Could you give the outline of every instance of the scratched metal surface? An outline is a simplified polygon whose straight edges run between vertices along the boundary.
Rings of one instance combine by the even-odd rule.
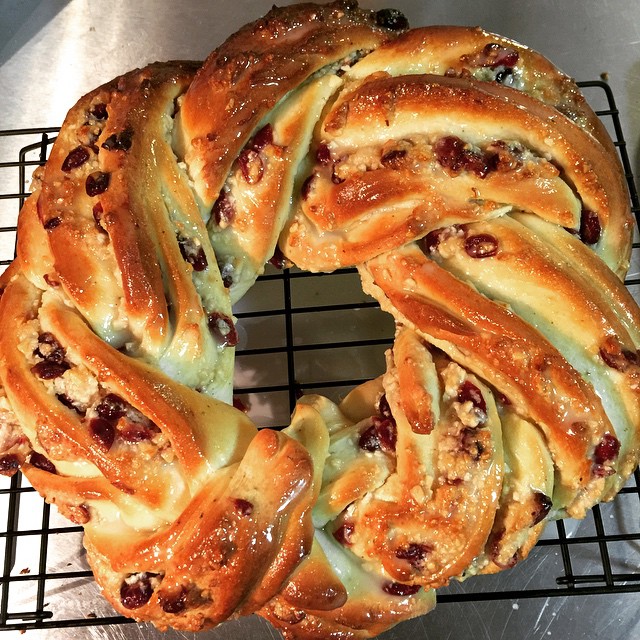
[[[268,10],[273,0],[182,0],[178,3],[167,0],[117,0],[108,4],[89,0],[0,0],[0,129],[57,126],[79,95],[118,74],[156,59],[185,58],[200,59],[233,30]],[[638,175],[640,123],[640,16],[638,0],[443,0],[360,1],[371,9],[393,5],[405,12],[412,24],[477,24],[516,39],[540,50],[578,80],[596,79],[606,73],[618,105],[633,167]],[[450,586],[443,594],[475,593],[475,601],[442,603],[428,616],[402,624],[380,637],[386,640],[406,640],[410,638],[496,640],[543,640],[547,638],[628,640],[640,637],[640,593],[579,597],[566,596],[526,598],[527,591],[556,589],[556,577],[563,575],[563,561],[558,547],[552,544],[536,548],[528,560],[509,572]],[[5,630],[0,638],[16,637],[49,640],[133,640],[139,638],[154,640],[237,640],[248,638],[263,640],[280,638],[267,623],[254,616],[202,634],[170,632],[162,634],[145,625],[128,624],[27,631],[25,635]],[[93,620],[114,615],[89,577],[48,581],[46,593],[37,595],[35,582],[26,581],[11,589],[11,611],[30,610],[39,596],[57,620]],[[49,536],[46,572],[87,571],[79,533],[64,532],[68,524],[52,510],[50,527],[60,527],[60,532]],[[607,535],[640,531],[640,511],[637,494],[627,494],[600,509]],[[640,541],[631,542],[609,543],[607,547],[615,573],[639,574]],[[571,560],[575,574],[603,573],[598,544],[573,544]],[[18,541],[12,576],[37,572],[38,536],[22,536]],[[36,495],[26,493],[21,496],[19,529],[24,531],[41,528],[42,506]],[[382,365],[379,350],[359,357],[353,375],[377,375]],[[268,283],[251,294],[242,310],[264,308],[278,294]],[[596,525],[591,515],[584,522],[566,522],[567,538],[594,537]],[[388,321],[372,312],[356,329],[374,337],[388,330]],[[282,410],[253,398],[263,424],[282,422]],[[322,282],[310,286],[308,281],[293,292],[299,305],[324,294]],[[263,375],[260,362],[242,361],[236,376],[240,383]],[[14,156],[25,140],[0,136],[0,162]],[[15,199],[0,200],[0,228],[15,220]],[[247,340],[283,330],[264,321],[247,327]],[[329,341],[335,337],[335,327],[352,326],[349,320],[333,316],[321,339]],[[16,192],[15,176],[0,171],[0,194]],[[13,254],[13,235],[0,232],[0,258]],[[492,592],[521,591],[523,596],[514,600],[485,600]],[[300,320],[301,341],[306,330],[318,340],[316,319]],[[337,290],[333,281],[331,294],[351,295],[354,285],[347,278]],[[328,359],[322,364],[328,377],[345,364]],[[313,359],[299,364],[303,373],[319,365]],[[0,522],[6,521],[5,507],[1,503]],[[551,525],[548,539],[556,538],[555,525]]]

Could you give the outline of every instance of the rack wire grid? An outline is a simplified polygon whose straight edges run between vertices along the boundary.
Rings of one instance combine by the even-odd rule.
[[[394,327],[390,316],[381,312],[376,304],[362,293],[356,269],[341,270],[329,275],[315,275],[294,270],[269,268],[235,310],[240,334],[235,379],[235,391],[259,426],[285,426],[299,394],[318,392],[338,401],[354,386],[383,372],[383,354],[392,342]],[[82,552],[82,528],[70,524],[46,504],[19,473],[0,482],[0,555],[2,566],[0,601],[0,630],[46,629],[127,623],[100,596]],[[638,469],[614,502],[594,507],[585,521],[560,521],[551,523],[528,559],[508,572],[509,580],[496,576],[482,576],[438,591],[439,603],[489,600],[578,596],[640,592],[640,476]],[[9,149],[8,160],[0,156],[0,272],[13,259],[17,214],[28,193],[28,185],[33,169],[45,161],[57,128],[0,131],[0,149]],[[633,212],[639,220],[640,207],[613,94],[606,82],[594,81],[579,84],[608,130],[618,148],[628,183]],[[636,233],[630,277],[626,283],[637,298],[640,293],[639,244]],[[532,561],[545,567],[539,580],[532,580],[529,568],[518,570]],[[52,603],[64,597],[66,607],[54,607]]]

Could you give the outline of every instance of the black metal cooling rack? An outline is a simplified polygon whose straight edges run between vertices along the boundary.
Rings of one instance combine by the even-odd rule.
[[[348,389],[382,372],[384,351],[392,342],[393,322],[362,294],[356,270],[343,270],[327,276],[269,268],[236,311],[242,340],[237,357],[236,392],[248,404],[257,423],[266,426],[284,426],[300,393],[317,391],[338,400]],[[0,631],[112,625],[131,622],[108,609],[59,615],[48,604],[62,586],[67,584],[65,596],[82,600],[82,590],[92,583],[92,576],[82,558],[52,563],[53,551],[68,539],[79,539],[82,527],[68,525],[41,500],[18,472],[12,479],[0,479],[0,551],[3,555],[0,582]],[[632,593],[640,593],[640,474],[638,470],[611,505],[596,506],[575,534],[563,520],[550,525],[534,551],[539,557],[556,555],[554,576],[534,585],[524,576],[497,583],[490,591],[480,590],[475,586],[494,577],[481,577],[439,592],[439,603]],[[8,241],[0,245],[0,266],[11,263],[17,213],[28,194],[26,185],[34,168],[44,162],[57,128],[0,131],[0,148],[14,148],[8,160],[0,161],[0,238]],[[611,134],[620,153],[636,220],[640,215],[640,207],[614,98],[608,84],[598,81],[579,83]],[[29,547],[30,566],[19,565],[20,548]],[[626,283],[632,289],[640,285],[637,272]],[[333,360],[340,363],[338,368],[323,364]],[[635,242],[634,253],[640,252],[640,243]]]

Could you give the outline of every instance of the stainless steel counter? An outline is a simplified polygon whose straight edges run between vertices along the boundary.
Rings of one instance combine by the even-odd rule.
[[[87,0],[0,0],[0,129],[58,126],[78,96],[116,75],[155,60],[183,58],[200,59],[239,26],[269,10],[273,0],[180,0],[149,0],[102,2]],[[361,0],[361,5],[377,9],[392,5],[404,11],[412,24],[477,24],[536,48],[578,80],[607,79],[615,96],[635,175],[640,167],[640,4],[635,0],[398,0],[394,3]],[[574,596],[570,588],[565,596],[544,596],[567,565],[559,547],[550,543],[537,548],[526,562],[501,576],[481,578],[445,589],[445,600],[428,616],[401,625],[383,636],[387,640],[426,638],[430,640],[545,640],[549,638],[627,640],[640,637],[640,593]],[[602,545],[593,541],[604,532],[621,540],[606,545],[613,568],[622,574],[640,574],[640,534],[629,541],[624,535],[640,531],[640,510],[637,493],[629,493],[601,509],[600,518],[566,523],[567,540],[581,538],[586,541],[571,546],[573,571],[586,575],[602,572]],[[265,640],[279,637],[267,624],[254,617],[200,635],[171,632],[163,635],[146,626],[131,624],[28,631],[25,637],[63,640],[96,638],[235,639]],[[90,579],[82,576],[57,581],[47,594],[35,594],[26,587],[15,607],[28,610],[30,598],[46,598],[58,618],[95,620],[112,614]],[[56,546],[57,534],[51,537],[47,571],[86,571],[79,534],[65,535],[63,544]],[[33,546],[17,545],[14,575],[23,568],[38,571]],[[23,141],[12,137],[0,137],[0,163],[14,156]],[[25,518],[31,510],[42,513],[35,496],[26,493],[21,500]],[[7,225],[16,212],[14,202],[0,206],[0,227]],[[522,590],[519,599],[493,599],[492,593]],[[15,192],[16,183],[4,184],[0,174],[0,193]],[[52,511],[50,526],[68,526]],[[10,250],[1,242],[12,243],[12,237],[0,237],[0,255]],[[547,539],[558,538],[554,524]],[[250,304],[261,305],[258,291]],[[0,639],[17,634],[8,630]]]

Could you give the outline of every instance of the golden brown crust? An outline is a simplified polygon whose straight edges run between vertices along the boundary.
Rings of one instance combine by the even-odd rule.
[[[640,423],[637,389],[640,371],[633,357],[621,367],[615,361],[615,354],[634,354],[638,344],[636,329],[629,319],[635,315],[628,291],[610,271],[608,280],[589,277],[568,257],[572,254],[549,245],[529,230],[548,226],[537,222],[532,223],[530,215],[521,214],[513,219],[509,216],[470,225],[432,247],[429,256],[455,276],[467,280],[481,293],[493,300],[505,304],[546,337],[597,392],[620,440],[619,473],[607,483],[616,484],[628,474],[623,469],[627,450],[637,446]],[[496,247],[496,255],[480,259],[470,256],[465,247],[473,238],[489,237]],[[579,243],[570,234],[564,233],[563,247],[575,247]],[[515,220],[531,225],[528,229]]]
[[[362,78],[369,74],[382,71],[394,76],[413,74],[431,74],[455,77],[474,77],[479,80],[493,81],[515,88],[556,109],[593,135],[613,153],[615,150],[605,127],[589,106],[575,82],[541,54],[513,40],[477,27],[473,28],[449,25],[437,25],[412,29],[391,42],[382,45],[349,71],[348,78]]]
[[[170,142],[176,100],[187,88],[199,64],[186,62],[157,64],[130,73],[88,94],[71,110],[51,152],[42,179],[38,212],[48,240],[56,280],[100,336],[114,346],[144,357],[187,384],[228,401],[231,396],[229,380],[235,343],[211,330],[212,317],[221,318],[231,327],[231,308],[201,214],[184,169],[179,166]],[[32,249],[21,249],[26,257]]]
[[[177,96],[181,85],[184,91],[197,65],[158,65],[135,71],[106,85],[87,95],[71,110],[53,147],[44,172],[39,210],[40,219],[46,230],[59,277],[72,299],[97,324],[95,309],[104,316],[104,306],[112,307],[112,316],[118,315],[119,298],[123,298],[128,313],[150,331],[152,344],[166,339],[166,304],[154,241],[147,224],[140,229],[138,225],[145,222],[144,208],[134,201],[136,197],[146,197],[146,184],[134,184],[143,180],[146,150],[140,137],[146,135],[139,120],[144,104],[159,119],[168,97],[160,95],[171,86]],[[95,277],[97,286],[86,286]],[[122,287],[118,286],[119,271],[122,278]]]
[[[287,218],[292,187],[298,168],[308,150],[309,138],[326,102],[342,82],[336,74],[356,59],[395,35],[403,28],[402,22],[388,27],[378,25],[375,12],[358,9],[356,3],[340,1],[325,5],[302,4],[283,8],[274,7],[265,17],[241,29],[213,52],[201,69],[181,102],[177,132],[180,149],[199,197],[226,285],[234,302],[244,294],[262,271],[265,263],[274,255],[278,238]]]
[[[233,303],[237,301],[254,283],[263,270],[265,263],[274,256],[279,235],[289,215],[290,195],[298,167],[308,148],[310,137],[326,101],[340,82],[337,76],[325,75],[293,91],[287,96],[245,147],[231,169],[215,205],[207,226],[216,251],[217,260]]]
[[[88,329],[79,316],[51,294],[42,294],[19,275],[7,286],[2,299],[3,319],[15,327],[15,334],[2,333],[0,370],[5,390],[33,445],[54,461],[87,461],[114,486],[152,508],[160,508],[167,498],[179,503],[178,486],[172,488],[148,479],[153,467],[158,475],[165,466],[165,457],[156,455],[141,466],[128,442],[126,433],[122,433],[123,443],[105,449],[105,441],[94,434],[91,417],[83,415],[83,408],[71,408],[60,387],[50,384],[35,369],[40,361],[46,364],[52,361],[30,355],[32,341],[39,336],[55,336],[56,343],[65,352],[61,363],[68,369],[58,377],[74,393],[72,373],[87,387],[96,386],[98,396],[116,395],[148,418],[156,429],[160,430],[182,468],[187,486],[197,487],[211,464],[234,459],[253,433],[250,423],[238,412],[175,383],[144,363],[129,358],[106,345]],[[227,425],[235,420],[236,428],[228,431],[226,440],[218,438],[213,446],[207,433],[209,419],[207,414],[213,410],[226,416]],[[118,444],[119,434],[110,436]]]
[[[618,164],[610,161],[610,151],[557,111],[512,88],[472,80],[424,75],[390,77],[383,74],[366,78],[336,100],[323,122],[318,143],[327,146],[333,160],[313,166],[311,186],[299,200],[298,209],[280,244],[284,254],[297,264],[315,271],[328,270],[369,259],[378,252],[420,237],[437,228],[503,214],[505,207],[530,211],[561,226],[578,229],[586,209],[597,216],[601,229],[595,250],[619,276],[627,271],[630,248],[631,217],[626,190]],[[473,147],[473,156],[465,161],[462,150],[451,149],[454,139]],[[360,149],[371,149],[360,161]]]
[[[37,287],[44,289],[50,286],[54,287],[60,285],[56,275],[52,257],[47,240],[47,234],[38,217],[37,203],[40,195],[39,181],[35,180],[37,187],[27,199],[20,212],[18,219],[18,225],[16,248],[17,260],[15,264],[16,268],[20,263],[20,268],[27,278]]]
[[[409,246],[376,258],[362,267],[365,289],[379,300],[384,309],[392,312],[400,323],[410,326],[457,361],[491,382],[502,393],[506,395],[525,416],[531,416],[544,431],[560,475],[560,482],[571,496],[567,501],[567,512],[580,516],[603,492],[604,478],[592,475],[593,450],[607,432],[614,432],[598,398],[593,389],[540,334],[503,306],[492,302],[433,263],[415,246]]]
[[[493,524],[504,473],[500,422],[490,393],[479,380],[441,357],[435,364],[411,331],[402,327],[399,332],[400,350],[394,347],[385,377],[385,391],[397,432],[396,469],[381,488],[348,508],[346,517],[354,527],[349,539],[351,550],[369,562],[380,562],[391,579],[431,588],[443,586],[463,571],[484,548]],[[425,367],[432,367],[435,384],[430,384],[429,374],[419,379],[422,394],[432,395],[434,404],[439,404],[440,414],[433,430],[428,433],[410,423],[404,410],[413,391],[402,384],[402,376],[395,374],[406,364],[395,360],[397,355],[406,358],[409,350],[415,362],[426,362]],[[469,406],[459,400],[461,389],[473,389],[477,396],[477,405]]]
[[[107,533],[97,530],[88,532],[86,542],[91,564],[102,584],[106,596],[117,610],[141,620],[152,618],[160,628],[168,626],[188,630],[198,630],[212,626],[230,617],[235,612],[254,611],[281,590],[282,582],[308,551],[311,541],[299,529],[307,530],[303,516],[308,507],[310,474],[309,458],[304,449],[286,436],[264,429],[252,441],[242,461],[238,466],[211,478],[192,499],[183,513],[170,527],[151,537],[119,542]],[[133,610],[123,606],[121,595],[122,580],[126,575],[157,574],[160,582],[149,601]],[[184,594],[185,613],[177,617],[166,604],[176,594]],[[263,473],[269,473],[274,482],[266,492],[260,480]]]
[[[200,196],[208,207],[213,206],[232,163],[262,118],[286,93],[295,88],[321,68],[339,62],[360,51],[369,51],[394,35],[393,31],[376,26],[374,13],[359,9],[355,3],[338,1],[327,5],[303,4],[273,8],[265,17],[242,28],[211,54],[199,72],[182,105],[181,121],[185,157]]]

